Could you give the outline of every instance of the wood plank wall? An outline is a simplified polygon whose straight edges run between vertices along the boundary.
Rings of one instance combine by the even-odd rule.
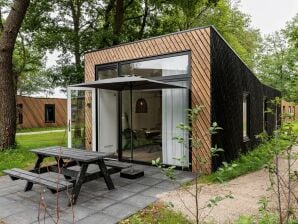
[[[51,127],[66,126],[67,122],[67,100],[65,99],[43,98],[38,98],[23,96],[17,96],[17,104],[22,104],[23,109],[23,123],[17,125],[17,128],[26,128],[47,127]],[[45,104],[54,104],[55,106],[55,122],[53,123],[45,123]]]
[[[193,124],[194,130],[193,135],[198,136],[202,141],[202,147],[196,149],[192,149],[193,159],[192,164],[193,170],[197,170],[194,158],[196,154],[208,161],[204,167],[201,167],[204,172],[211,172],[211,160],[210,155],[211,139],[208,135],[208,128],[211,122],[211,108],[210,73],[211,68],[210,61],[210,28],[208,27],[179,32],[154,38],[147,39],[97,51],[91,52],[85,54],[85,81],[95,80],[95,65],[122,61],[127,60],[149,57],[184,51],[191,51],[191,72],[192,76],[191,80],[192,84],[192,91],[191,96],[192,102],[192,106],[199,105],[203,105],[204,108],[200,118]]]
[[[291,120],[298,120],[298,105],[296,105],[296,104],[292,102],[288,102],[284,100],[282,100],[281,105],[281,109],[282,115],[290,113],[289,112],[289,110],[291,110],[291,114],[293,114],[293,118],[292,116]]]

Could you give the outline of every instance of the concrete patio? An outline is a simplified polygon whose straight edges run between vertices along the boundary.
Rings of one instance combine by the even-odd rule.
[[[86,223],[90,224],[95,223],[109,224],[116,223],[129,216],[146,207],[158,199],[160,194],[176,189],[183,183],[193,179],[191,172],[175,171],[176,181],[170,181],[166,176],[162,174],[160,169],[151,166],[135,165],[145,170],[145,176],[135,180],[120,178],[119,173],[113,174],[112,179],[117,189],[109,191],[106,186],[104,180],[100,179],[87,183],[83,186],[76,205],[72,207],[67,206],[69,197],[65,191],[59,193],[59,197],[47,190],[35,184],[33,190],[28,192],[24,192],[25,181],[20,180],[12,181],[9,177],[5,176],[0,178],[0,224],[2,220],[6,224],[57,223],[58,215],[60,224],[79,223],[81,224]],[[57,207],[59,211],[57,216]]]

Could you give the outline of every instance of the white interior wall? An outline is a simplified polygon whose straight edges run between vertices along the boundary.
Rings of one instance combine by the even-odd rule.
[[[133,92],[133,101],[132,105],[133,111],[133,129],[143,129],[141,128],[149,129],[153,129],[158,127],[161,128],[161,93],[160,91],[144,91],[140,92]],[[128,118],[129,123],[127,124],[126,118],[122,115],[122,125],[123,129],[128,128],[130,124],[130,98],[129,91],[126,91],[123,95],[122,99],[123,105],[123,112],[127,112]],[[143,98],[146,100],[147,104],[148,112],[146,113],[135,113],[136,107],[136,103],[139,98]]]

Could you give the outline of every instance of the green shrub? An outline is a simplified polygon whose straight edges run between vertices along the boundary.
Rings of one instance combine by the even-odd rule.
[[[182,213],[178,213],[172,210],[168,207],[163,204],[155,204],[153,205],[148,207],[132,216],[127,219],[120,222],[120,224],[172,224],[191,224],[192,222],[187,219]]]
[[[261,215],[255,216],[242,216],[234,223],[237,224],[251,224],[255,223],[260,224],[277,224],[278,222],[278,215],[273,213],[269,213],[265,212],[267,213],[262,213]]]
[[[290,145],[292,140],[288,136],[282,135],[278,139],[274,139],[268,140],[264,142],[257,146],[254,150],[250,151],[245,154],[240,155],[240,157],[229,164],[223,162],[223,166],[217,170],[217,171],[210,175],[203,177],[201,181],[214,182],[221,182],[230,180],[247,173],[258,170],[264,167],[266,163],[272,159],[274,154],[272,147],[272,140],[276,145],[277,149],[276,150],[283,151],[286,147]],[[294,131],[298,134],[298,120],[292,124],[294,124]]]

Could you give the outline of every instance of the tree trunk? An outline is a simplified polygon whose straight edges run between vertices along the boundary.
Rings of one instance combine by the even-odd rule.
[[[119,44],[120,42],[120,36],[122,27],[124,20],[124,13],[125,9],[124,8],[124,0],[116,0],[116,9],[114,19],[114,27],[113,32],[114,36],[113,41],[113,45]]]
[[[77,1],[70,1],[70,5],[71,7],[73,24],[74,40],[74,51],[75,61],[76,71],[78,74],[81,70],[81,58],[80,39],[80,26],[81,8],[81,1],[75,0]]]
[[[104,15],[104,22],[103,29],[105,33],[108,33],[111,23],[110,20],[110,16],[111,12],[114,8],[115,4],[115,0],[110,0],[105,10]],[[111,44],[107,36],[108,35],[104,35],[102,43],[99,47],[102,48],[100,47],[106,46],[110,46]]]
[[[15,0],[13,4],[10,12],[3,27],[3,31],[0,35],[0,151],[7,148],[14,147],[15,143],[16,121],[16,79],[15,74],[13,70],[12,59],[14,48],[20,27],[25,16],[27,10],[31,0]]]
[[[0,33],[3,31],[4,27],[2,21],[2,9],[0,6]]]
[[[148,0],[145,0],[144,5],[145,5],[144,10],[144,15],[142,19],[141,27],[139,31],[139,39],[142,39],[144,34],[146,24],[147,16],[148,18],[149,9],[148,4]]]

